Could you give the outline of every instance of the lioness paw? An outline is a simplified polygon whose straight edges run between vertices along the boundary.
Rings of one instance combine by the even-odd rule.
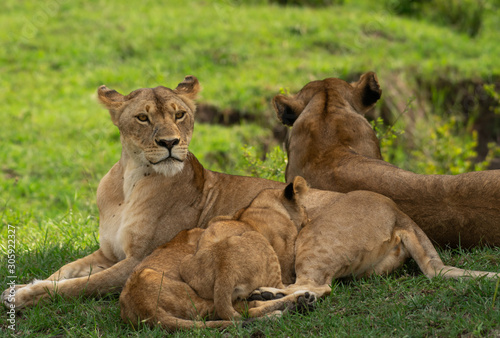
[[[2,292],[1,296],[1,300],[4,305],[8,308],[18,307],[17,306],[16,298],[19,291],[21,289],[27,286],[26,284],[21,284],[19,285],[13,285],[7,289]]]
[[[45,281],[35,280],[29,284],[25,285],[16,285],[8,289],[3,292],[1,298],[2,302],[6,307],[10,308],[14,308],[16,311],[22,308],[36,304],[41,299],[49,296],[49,294],[51,287],[54,287],[54,282],[50,281]]]

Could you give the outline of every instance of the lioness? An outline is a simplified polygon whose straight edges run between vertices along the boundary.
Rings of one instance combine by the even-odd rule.
[[[344,192],[359,190],[368,190],[382,194],[394,200],[402,211],[410,216],[432,240],[442,246],[447,245],[468,247],[481,244],[500,245],[500,170],[474,172],[458,175],[421,175],[400,169],[382,160],[378,140],[372,128],[363,115],[382,95],[375,73],[367,72],[356,82],[351,84],[336,78],[310,82],[294,96],[276,95],[272,101],[278,117],[284,125],[292,126],[287,143],[288,162],[286,170],[286,181],[291,182],[296,175],[303,176],[313,188]]]
[[[2,295],[3,302],[8,307],[15,302],[16,309],[36,303],[54,291],[67,296],[106,294],[120,290],[135,267],[157,247],[169,241],[182,230],[197,227],[205,227],[211,218],[221,215],[232,215],[247,205],[262,189],[282,187],[283,183],[254,178],[227,175],[206,170],[188,150],[194,126],[195,98],[200,88],[198,80],[192,76],[187,76],[174,90],[164,87],[138,89],[125,96],[104,86],[98,89],[99,100],[109,111],[112,122],[119,128],[122,147],[121,158],[102,179],[97,190],[97,202],[99,209],[99,234],[100,248],[90,255],[65,265],[45,280],[16,286],[15,298],[7,289]]]
[[[301,202],[301,195],[307,191],[307,183],[299,177],[284,189],[270,189],[262,191],[251,203],[248,207],[241,210],[233,217],[220,216],[213,219],[205,230],[197,229],[182,232],[171,241],[157,249],[136,268],[124,287],[120,299],[122,318],[133,325],[143,322],[153,325],[160,325],[171,330],[182,328],[203,327],[227,327],[241,317],[240,313],[247,308],[249,317],[261,317],[267,314],[278,315],[301,297],[310,303],[315,301],[314,294],[302,290],[278,300],[267,302],[242,302],[259,286],[272,286],[283,289],[282,274],[288,280],[293,280],[294,244],[298,230],[308,220]]]

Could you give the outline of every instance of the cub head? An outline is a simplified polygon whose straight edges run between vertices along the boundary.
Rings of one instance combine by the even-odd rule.
[[[272,103],[279,119],[285,125],[292,126],[297,118],[304,112],[311,110],[324,112],[336,109],[343,109],[352,110],[360,114],[364,114],[380,99],[382,91],[381,92],[375,72],[367,72],[360,77],[359,81],[350,83],[337,78],[328,78],[323,80],[310,82],[299,91],[296,95],[289,97],[282,95],[278,95],[274,97]]]
[[[174,90],[161,86],[154,88],[140,88],[127,95],[123,95],[114,90],[109,89],[104,85],[98,88],[98,96],[100,101],[109,111],[112,121],[118,128],[120,132],[121,142],[126,155],[139,166],[150,166],[158,173],[170,176],[174,175],[182,170],[188,154],[188,147],[193,133],[195,107],[194,100],[201,87],[195,76],[187,76]]]
[[[294,180],[283,189],[268,189],[261,191],[247,208],[240,211],[240,215],[235,216],[240,219],[247,217],[257,217],[262,218],[262,221],[272,226],[274,224],[283,224],[292,221],[299,231],[308,221],[307,214],[303,202],[306,197],[309,190],[308,184],[304,178],[297,176]]]

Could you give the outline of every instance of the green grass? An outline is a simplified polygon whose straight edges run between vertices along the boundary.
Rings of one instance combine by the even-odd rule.
[[[247,327],[230,328],[222,332],[215,330],[193,330],[189,332],[178,332],[175,336],[284,336],[298,337],[323,335],[329,336],[455,336],[466,334],[477,336],[498,335],[500,298],[493,303],[493,296],[495,292],[495,282],[485,279],[449,281],[439,278],[430,280],[420,274],[415,263],[410,262],[391,276],[377,276],[360,280],[335,281],[332,294],[319,302],[313,313],[297,314],[288,314],[274,322],[266,321],[254,323]],[[166,334],[162,330],[143,327],[136,331],[121,322],[117,296],[109,296],[99,299],[67,299],[57,296],[53,297],[50,304],[39,305],[21,312],[16,319],[18,326],[18,336],[51,337],[57,335],[76,337],[89,336],[94,337],[114,337],[133,336],[161,337]],[[80,256],[89,250],[70,250],[64,246],[42,246],[18,256],[20,266],[29,270],[21,273],[31,277],[44,275],[43,266],[52,269],[64,262]],[[480,248],[467,252],[446,250],[443,255],[448,263],[476,269],[495,269],[500,261],[500,250]],[[33,265],[40,265],[32,270]]]
[[[261,161],[262,151],[274,147],[271,129],[277,122],[268,100],[283,88],[293,93],[310,80],[333,76],[351,78],[367,70],[376,70],[384,90],[397,73],[413,89],[417,78],[431,82],[440,77],[455,81],[478,78],[490,82],[500,75],[498,33],[499,7],[489,6],[481,30],[475,39],[444,26],[389,14],[380,3],[365,1],[346,1],[345,5],[322,8],[279,7],[275,5],[245,5],[240,1],[219,0],[215,1],[144,1],[130,5],[117,1],[27,1],[5,0],[0,11],[0,85],[1,117],[0,150],[0,234],[7,239],[9,223],[16,228],[16,263],[18,283],[46,277],[62,265],[98,248],[98,212],[95,203],[95,192],[100,179],[120,156],[119,133],[109,120],[108,113],[97,104],[95,91],[102,83],[125,94],[140,87],[175,86],[187,74],[197,75],[203,87],[199,102],[211,103],[222,109],[236,109],[255,118],[255,122],[226,127],[201,124],[196,125],[191,149],[207,168],[240,174],[258,174],[277,179],[283,176],[283,160],[276,151],[265,161]],[[500,295],[492,305],[495,283],[488,281],[427,281],[411,263],[394,275],[336,284],[334,293],[310,315],[288,315],[274,323],[257,323],[245,329],[229,329],[228,333],[242,336],[391,335],[499,335]],[[17,319],[19,336],[163,336],[163,331],[144,328],[137,333],[120,321],[116,296],[101,299],[55,299],[53,303],[22,311]],[[498,271],[500,255],[497,247],[468,252],[441,250],[446,262],[463,267]],[[6,256],[2,254],[0,261],[0,285],[6,285]],[[402,148],[395,157],[397,164],[407,164],[409,155]],[[1,312],[0,333],[8,333],[4,321],[6,314]],[[193,333],[199,335],[224,335],[213,331],[200,330]],[[422,158],[426,157],[426,141],[420,141]],[[6,239],[0,243],[2,252],[8,252]],[[245,159],[244,145],[249,145],[251,155]],[[461,147],[454,142],[447,150]],[[400,97],[404,104],[409,97]]]

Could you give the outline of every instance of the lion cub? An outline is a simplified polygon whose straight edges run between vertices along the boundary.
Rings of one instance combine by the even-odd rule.
[[[248,207],[241,210],[233,217],[217,217],[212,219],[205,230],[197,228],[179,233],[174,239],[158,248],[136,268],[127,282],[120,297],[121,313],[122,319],[135,325],[140,322],[146,322],[152,325],[159,325],[172,330],[181,328],[202,327],[222,328],[234,324],[233,319],[240,318],[240,313],[247,308],[249,317],[262,317],[266,315],[281,314],[288,306],[301,300],[312,302],[316,299],[313,293],[300,290],[282,298],[266,302],[258,301],[243,302],[255,289],[265,286],[283,289],[283,281],[290,284],[293,280],[294,268],[294,245],[298,232],[308,220],[301,201],[303,195],[309,190],[304,178],[298,177],[284,189],[268,189],[261,192]]]
[[[241,210],[232,218],[226,217],[217,217],[211,221],[199,240],[196,252],[185,257],[181,264],[180,272],[182,277],[202,298],[214,300],[216,312],[221,319],[239,318],[240,314],[231,305],[238,299],[244,299],[260,286],[291,284],[294,280],[294,244],[298,233],[307,221],[307,215],[301,202],[302,196],[309,190],[306,182],[302,177],[298,177],[284,189],[268,189],[261,192],[248,207]]]

